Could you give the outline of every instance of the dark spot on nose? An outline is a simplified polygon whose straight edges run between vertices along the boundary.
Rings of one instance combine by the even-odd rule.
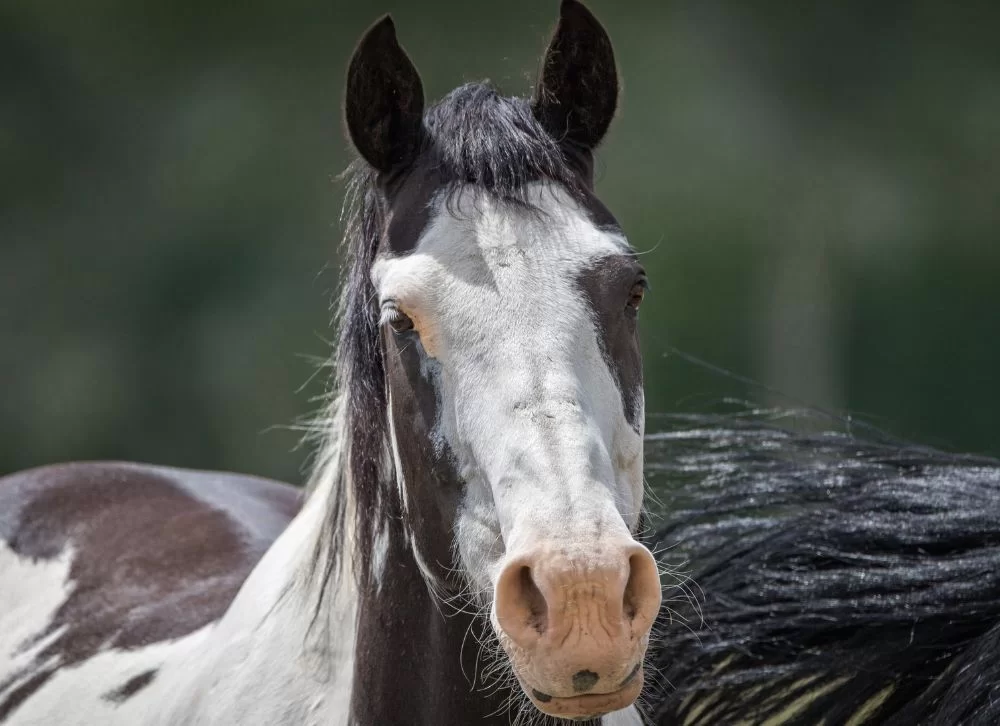
[[[539,691],[535,689],[532,689],[532,693],[535,699],[543,703],[551,701],[552,697],[549,695]]]
[[[640,670],[641,664],[636,664],[630,673],[622,682],[618,688],[622,688],[631,682],[636,676]]]
[[[598,674],[588,670],[581,670],[573,676],[573,689],[578,693],[586,692],[592,689],[599,679]]]

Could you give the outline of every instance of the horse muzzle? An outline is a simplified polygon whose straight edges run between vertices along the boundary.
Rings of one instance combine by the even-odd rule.
[[[642,662],[660,602],[660,586],[656,562],[649,551],[629,537],[605,542],[572,543],[547,542],[507,559],[496,582],[494,606],[495,626],[521,686],[537,708],[547,714],[564,718],[592,718],[629,706],[641,692],[643,679]]]

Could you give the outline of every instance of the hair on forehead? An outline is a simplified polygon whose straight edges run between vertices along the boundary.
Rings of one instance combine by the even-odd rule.
[[[360,199],[363,190],[371,188],[385,196],[415,171],[430,171],[443,189],[450,191],[471,186],[499,200],[520,205],[526,204],[525,187],[534,181],[547,181],[561,185],[574,196],[582,196],[590,173],[591,151],[568,141],[554,138],[537,120],[528,99],[503,95],[487,81],[461,85],[424,112],[420,150],[415,161],[406,168],[382,178],[375,169],[360,158],[351,164],[346,173],[354,201],[373,205],[368,211],[375,213],[382,211],[374,198]]]
[[[590,153],[554,139],[538,122],[527,99],[503,96],[488,83],[472,83],[457,88],[425,112],[425,144],[418,162],[431,165],[437,170],[443,183],[450,185],[472,185],[504,201],[522,202],[525,184],[539,180],[559,183],[575,193],[581,183],[579,167]]]

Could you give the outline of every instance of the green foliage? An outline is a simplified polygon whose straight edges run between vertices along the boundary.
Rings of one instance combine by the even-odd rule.
[[[490,77],[508,92],[527,92],[558,3],[503,3],[241,3],[9,0],[0,11],[0,400],[0,472],[71,458],[136,459],[203,468],[229,468],[298,481],[305,456],[292,425],[315,409],[326,378],[307,358],[327,355],[341,188],[334,178],[348,160],[339,117],[342,70],[355,40],[379,12],[390,10],[433,98],[465,80]],[[642,252],[654,287],[642,314],[650,411],[698,410],[728,395],[767,403],[803,401],[864,416],[905,437],[961,450],[1000,453],[992,414],[1000,398],[1000,247],[1000,60],[995,35],[1000,13],[997,3],[772,4],[593,0],[592,5],[615,39],[625,85],[622,110],[599,159],[599,190]],[[673,347],[733,370],[792,398],[665,356]]]

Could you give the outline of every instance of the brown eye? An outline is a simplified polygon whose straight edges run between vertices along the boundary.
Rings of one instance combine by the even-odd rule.
[[[631,288],[627,305],[627,311],[633,314],[637,312],[643,300],[645,293],[648,288],[648,282],[644,279],[635,283]]]
[[[413,320],[410,317],[403,313],[393,304],[383,306],[379,323],[382,325],[387,325],[394,333],[400,334],[414,330]]]

